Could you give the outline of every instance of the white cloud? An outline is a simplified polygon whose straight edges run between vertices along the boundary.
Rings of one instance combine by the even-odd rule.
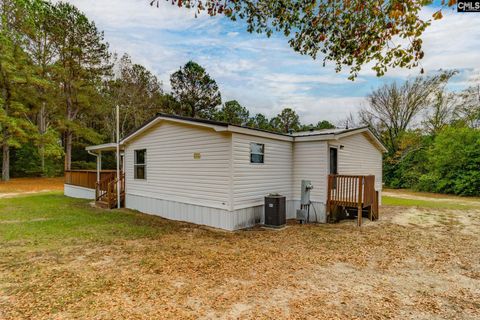
[[[314,75],[310,74],[308,75],[304,74],[286,73],[272,73],[264,75],[264,80],[268,81],[277,82],[289,83],[293,84],[304,83],[330,84],[343,84],[350,83],[352,82],[342,75],[338,74],[325,75],[323,74]],[[361,78],[356,79],[357,82],[363,82],[366,80],[360,77]]]
[[[348,69],[336,74],[331,63],[323,69],[321,61],[314,61],[308,57],[298,55],[288,45],[286,39],[279,35],[268,39],[264,35],[246,34],[242,22],[231,22],[217,17],[213,18],[203,15],[195,19],[193,10],[173,6],[167,1],[160,1],[160,8],[149,7],[149,0],[118,0],[114,1],[84,0],[69,0],[96,22],[98,27],[105,31],[106,39],[117,53],[129,52],[135,62],[142,64],[157,74],[164,84],[165,89],[169,90],[169,75],[190,59],[197,61],[217,80],[224,100],[235,99],[250,109],[252,113],[261,112],[270,117],[281,111],[284,106],[295,108],[305,122],[314,122],[325,119],[336,122],[355,112],[364,101],[364,96],[377,86],[393,79],[399,80],[419,74],[419,70],[390,70],[385,78],[377,78],[368,66],[364,67],[359,78],[353,83],[347,79]],[[422,65],[427,73],[443,69],[461,69],[463,73],[451,80],[453,88],[460,89],[480,70],[480,60],[477,55],[480,50],[480,15],[459,13],[446,11],[442,20],[433,22],[423,35],[425,56]],[[422,14],[429,19],[433,9],[425,9]]]
[[[67,0],[71,3],[87,14],[89,18],[95,21],[101,21],[103,29],[131,28],[135,27],[161,29],[169,29],[173,30],[186,27],[201,28],[206,25],[214,23],[217,18],[212,18],[204,14],[200,14],[196,19],[194,10],[189,10],[172,5],[167,1],[159,1],[159,7],[154,6],[150,6],[150,0],[117,0],[113,1],[103,0]]]

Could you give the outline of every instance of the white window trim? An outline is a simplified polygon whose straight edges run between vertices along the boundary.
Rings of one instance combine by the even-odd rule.
[[[134,152],[134,180],[147,180],[148,175],[147,174],[147,149],[145,148],[141,148],[143,149],[135,149]],[[144,151],[144,163],[141,164],[137,163],[137,151]],[[144,178],[137,178],[137,166],[144,166]]]
[[[263,143],[254,142],[250,142],[250,147],[249,160],[251,165],[261,165],[265,164],[265,144]],[[252,152],[252,146],[253,144],[260,145],[264,146],[263,147],[263,153],[256,153]],[[262,155],[263,157],[263,162],[252,162],[251,154],[258,155]]]

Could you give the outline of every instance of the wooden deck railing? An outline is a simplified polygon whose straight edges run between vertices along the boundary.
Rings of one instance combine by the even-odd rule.
[[[120,181],[117,179],[115,174],[112,174],[96,184],[96,199],[97,205],[108,208],[113,208],[117,207],[118,192],[117,194],[118,187],[120,187],[120,200],[122,207],[124,202],[125,196],[125,175],[122,173],[120,177]]]
[[[97,180],[97,170],[66,170],[65,173],[65,184],[69,184],[71,185],[83,187],[91,189],[95,189]],[[102,170],[100,173],[100,180],[104,179],[109,176],[113,173],[114,177],[116,174],[116,170]]]
[[[358,216],[358,225],[361,225],[362,221],[362,212],[366,207],[369,211],[369,217],[371,220],[378,219],[378,194],[375,189],[375,176],[347,175],[328,175],[327,200],[327,215],[330,216],[333,211],[337,210],[341,207],[357,208]]]
[[[65,173],[65,184],[68,184],[96,190],[95,191],[95,201],[105,206],[103,207],[114,208],[117,204],[117,185],[118,181],[117,179],[116,170],[104,170],[100,171],[100,181],[97,182],[97,170],[67,170]],[[121,203],[123,203],[125,198],[125,173],[120,173],[120,191]]]
[[[95,199],[97,201],[107,201],[110,195],[111,191],[111,182],[115,180],[116,173],[115,172],[111,172],[107,174],[99,181],[95,185],[96,194]]]

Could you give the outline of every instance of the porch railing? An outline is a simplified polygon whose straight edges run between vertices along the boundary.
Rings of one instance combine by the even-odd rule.
[[[91,189],[95,189],[97,180],[97,170],[65,170],[65,184],[73,185]],[[101,170],[100,175],[100,180],[104,179],[112,174],[115,176],[117,171],[113,170]]]
[[[123,172],[120,176],[120,179],[116,179],[116,174],[113,173],[102,180],[96,184],[96,202],[101,204],[108,208],[115,208],[117,205],[117,201],[118,197],[117,188],[120,187],[120,202],[122,207],[124,205],[125,195],[125,175]]]
[[[368,209],[369,218],[372,220],[378,219],[378,193],[375,189],[375,176],[371,175],[366,176],[358,175],[328,175],[327,200],[327,215],[330,216],[334,212],[340,208],[356,208],[358,213],[358,225],[361,225],[362,221],[362,215],[363,209]]]

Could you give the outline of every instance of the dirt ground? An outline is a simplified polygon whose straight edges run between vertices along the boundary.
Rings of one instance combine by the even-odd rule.
[[[0,198],[9,197],[21,194],[32,193],[47,191],[63,191],[63,187],[64,177],[58,178],[20,178],[12,179],[8,182],[0,181]]]
[[[155,237],[97,243],[95,240],[66,245],[56,250],[24,250],[22,241],[0,246],[5,255],[0,261],[0,318],[11,319],[29,318],[44,319],[273,319],[480,319],[480,202],[473,202],[473,207],[459,210],[413,207],[382,207],[380,221],[367,222],[360,228],[355,227],[353,221],[345,221],[338,224],[301,226],[293,223],[281,231],[256,229],[231,233],[155,218],[155,225],[169,231]]]

